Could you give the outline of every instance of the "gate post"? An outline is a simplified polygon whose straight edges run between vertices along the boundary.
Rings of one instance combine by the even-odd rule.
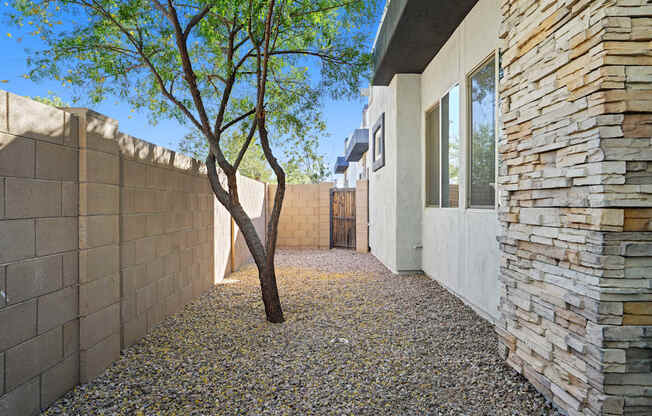
[[[368,203],[368,179],[361,179],[356,182],[355,205],[356,218],[355,222],[356,242],[356,251],[362,253],[367,253],[369,250],[369,231],[368,224],[369,220]]]

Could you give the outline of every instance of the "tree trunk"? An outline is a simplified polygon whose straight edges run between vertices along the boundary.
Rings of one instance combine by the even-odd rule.
[[[265,307],[266,317],[269,322],[276,323],[283,323],[284,319],[278,293],[274,266],[275,244],[270,245],[270,239],[276,242],[277,228],[280,210],[274,210],[271,220],[271,227],[267,227],[271,231],[271,235],[267,237],[268,246],[272,247],[272,250],[266,250],[251,219],[244,210],[237,199],[232,199],[230,194],[224,189],[219,179],[214,155],[210,154],[206,159],[207,171],[210,184],[214,194],[218,200],[229,212],[238,226],[253,257],[258,270],[263,302]],[[237,183],[234,172],[233,178],[228,178],[231,190],[237,195]]]
[[[273,267],[271,268],[266,267],[259,271],[259,276],[261,284],[263,304],[264,303],[267,320],[272,323],[280,323],[284,322],[284,318],[277,287],[275,271]]]

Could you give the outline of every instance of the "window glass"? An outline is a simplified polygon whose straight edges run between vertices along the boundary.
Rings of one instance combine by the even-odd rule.
[[[471,162],[470,173],[470,206],[475,207],[494,207],[495,203],[495,70],[494,59],[492,59],[470,76],[470,99],[471,103],[470,114],[470,132],[471,136],[470,157]]]
[[[440,117],[439,106],[437,106],[426,113],[426,172],[426,206],[439,206],[439,148],[440,144],[439,137],[439,121]]]
[[[441,101],[441,165],[442,163],[441,176],[442,181],[441,193],[442,207],[459,207],[459,168],[460,164],[459,113],[460,91],[459,86],[455,86],[449,92]]]
[[[382,152],[382,139],[382,131],[381,129],[377,129],[374,133],[374,161],[376,161],[380,159]]]

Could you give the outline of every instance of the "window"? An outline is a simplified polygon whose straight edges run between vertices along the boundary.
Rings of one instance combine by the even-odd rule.
[[[373,158],[373,162],[372,166],[374,171],[375,171],[381,168],[385,165],[385,144],[384,139],[385,133],[384,118],[384,112],[378,120],[374,126],[372,130],[372,142],[373,150],[372,154]]]
[[[435,207],[439,206],[439,148],[440,144],[439,135],[439,104],[426,113],[426,163],[426,206],[431,206]]]
[[[471,75],[469,81],[469,100],[470,104],[469,115],[470,144],[469,148],[470,156],[469,202],[471,207],[494,208],[495,204],[495,63],[493,57]]]
[[[459,158],[460,154],[459,125],[459,103],[460,97],[459,86],[455,85],[441,100],[441,152],[442,156],[441,161],[441,177],[442,181],[441,190],[442,207],[459,207]]]

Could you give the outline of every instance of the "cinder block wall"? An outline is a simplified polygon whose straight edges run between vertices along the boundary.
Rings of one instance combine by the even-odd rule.
[[[87,109],[57,109],[0,90],[0,415],[34,415],[79,383],[90,381],[119,358],[120,350],[135,343],[163,319],[211,287],[217,281],[249,260],[250,254],[237,226],[232,227],[229,214],[214,198],[202,163],[158,146],[120,133],[117,121]],[[333,186],[329,184],[289,186],[280,234],[289,247],[329,247],[329,189]],[[264,240],[268,205],[266,184],[239,176],[240,200]]]
[[[78,119],[70,114],[0,90],[0,414],[19,415],[33,414],[79,382],[78,273]]]
[[[214,201],[203,164],[169,150],[119,133],[117,121],[86,109],[59,110],[0,90],[0,415],[34,415],[77,384],[94,378],[119,357],[120,350],[134,343],[163,319],[206,290],[223,275],[214,273],[214,252],[230,252],[229,241],[213,239],[222,231],[214,229]],[[264,191],[243,198],[264,202]]]
[[[311,184],[287,185],[279,223],[278,238],[278,248],[313,248],[328,249],[330,245],[330,189],[334,187],[334,183]],[[267,194],[267,216],[270,217],[277,185],[269,184]]]
[[[500,103],[504,126],[499,144],[499,176],[501,235],[501,321],[496,325],[508,363],[571,415],[652,415],[652,127],[652,59],[650,53],[652,4],[645,0],[543,1],[506,0],[502,2],[503,76],[500,82]]]

